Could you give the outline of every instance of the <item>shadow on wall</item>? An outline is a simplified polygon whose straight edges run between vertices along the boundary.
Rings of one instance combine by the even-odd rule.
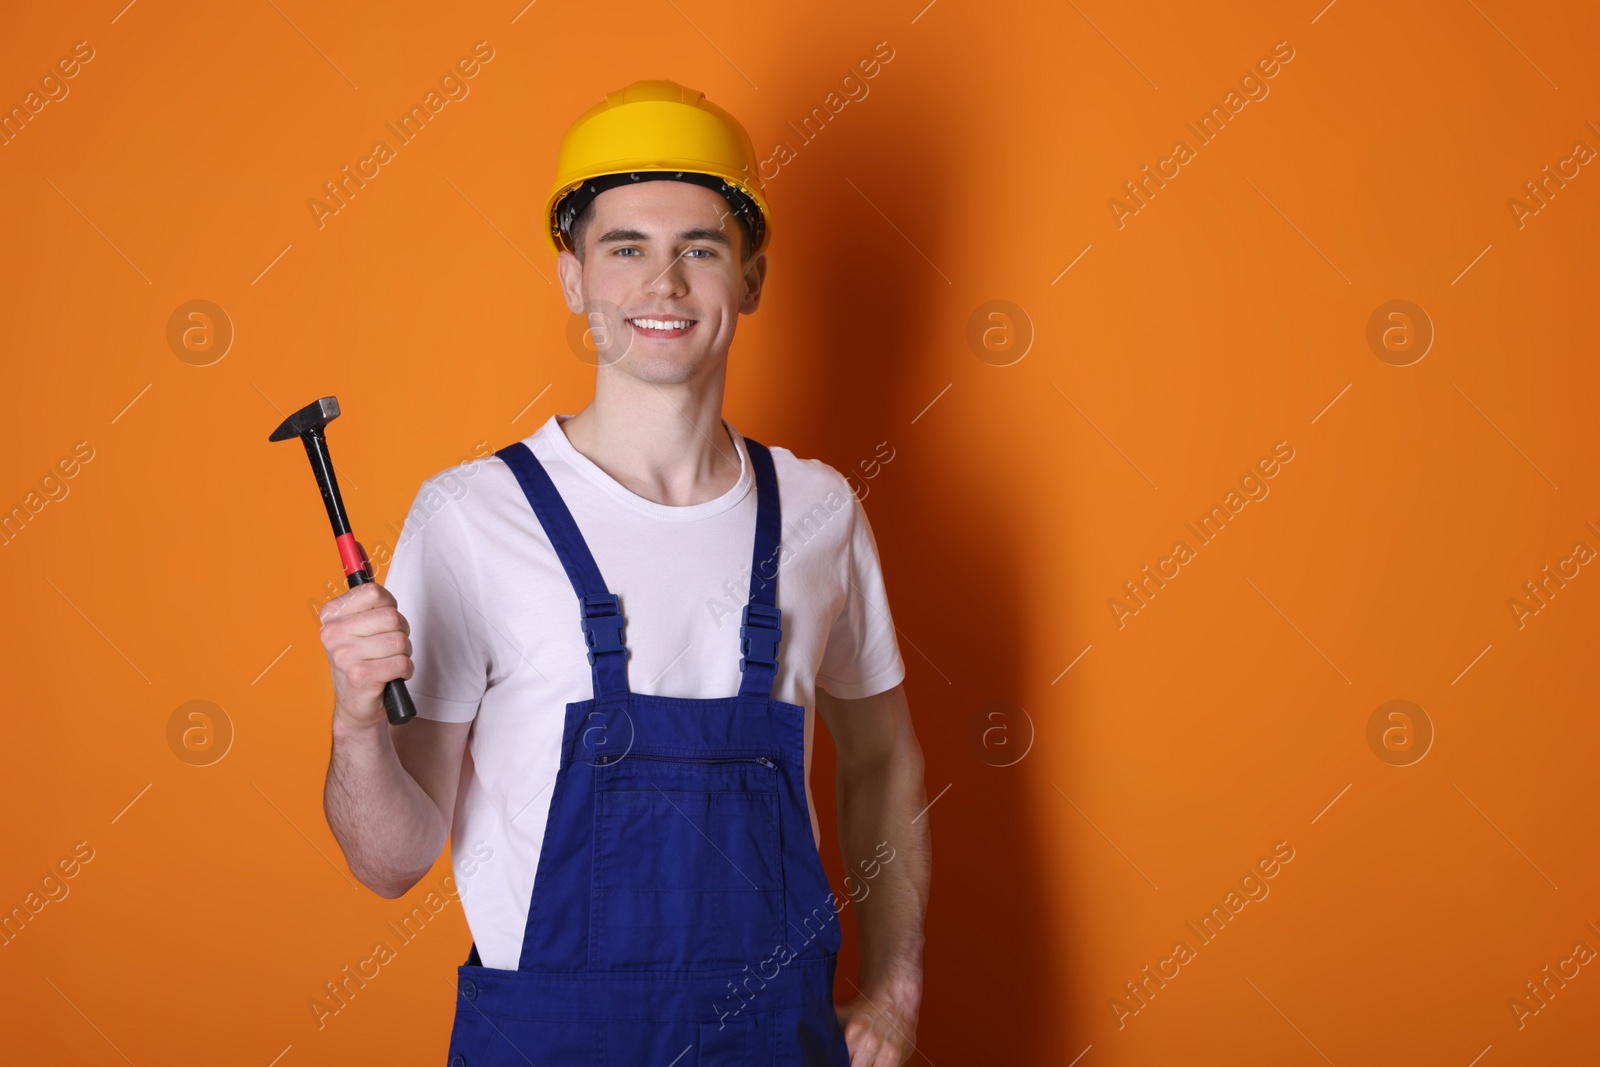
[[[1018,624],[1032,595],[1013,546],[1021,515],[983,479],[978,464],[955,453],[974,438],[951,429],[952,410],[935,405],[913,423],[947,381],[961,381],[971,354],[962,335],[968,311],[992,294],[976,292],[974,272],[939,255],[966,215],[940,166],[936,131],[918,111],[934,105],[880,89],[850,110],[884,109],[873,116],[843,114],[778,180],[790,220],[775,279],[815,333],[803,346],[813,369],[805,378],[793,377],[787,405],[801,418],[793,434],[865,492],[907,670],[906,687],[925,759],[933,869],[926,944],[926,980],[915,1062],[1053,1063],[1063,1050],[1046,1048],[1067,990],[1055,987],[1053,958],[1041,948],[1061,942],[1061,934],[1044,929],[1048,908],[1036,821],[1024,798],[1030,756],[1011,762],[1032,741],[1015,705],[1025,679],[1045,669],[1024,661]],[[845,872],[835,847],[834,743],[818,729],[812,777],[830,880],[842,895]],[[859,967],[854,908],[847,907],[836,997],[854,998]],[[1028,710],[1033,729],[1051,716]],[[892,449],[893,466],[876,465]]]

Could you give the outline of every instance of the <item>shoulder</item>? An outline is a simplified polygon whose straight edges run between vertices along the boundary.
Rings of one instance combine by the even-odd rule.
[[[506,465],[491,451],[486,443],[479,442],[482,453],[439,470],[423,480],[418,491],[419,499],[425,496],[441,497],[453,501],[465,500],[470,496],[472,486],[495,480],[498,474],[507,470]]]
[[[411,507],[404,520],[400,541],[406,541],[426,527],[435,527],[440,531],[433,536],[451,536],[447,531],[469,528],[490,508],[494,507],[494,501],[516,487],[515,476],[485,441],[478,441],[471,456],[435,472],[420,483]],[[436,525],[434,519],[448,511],[454,521]]]
[[[847,478],[835,468],[820,459],[800,457],[784,446],[770,445],[769,450],[782,495],[797,502],[823,502],[833,510],[837,510],[848,504],[853,493]]]
[[[781,446],[768,446],[772,455],[782,508],[782,522],[786,540],[799,544],[814,545],[830,557],[843,554],[855,531],[857,506],[855,494],[847,477],[829,464],[819,459],[801,457]]]

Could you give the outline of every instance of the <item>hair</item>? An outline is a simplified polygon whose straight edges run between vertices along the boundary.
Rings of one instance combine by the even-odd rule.
[[[593,218],[593,201],[591,200],[579,213],[570,225],[569,238],[576,256],[582,262],[586,256],[585,234],[589,224]],[[743,220],[730,211],[724,216],[735,220],[740,237],[741,264],[748,263],[753,253],[753,237],[748,227]]]

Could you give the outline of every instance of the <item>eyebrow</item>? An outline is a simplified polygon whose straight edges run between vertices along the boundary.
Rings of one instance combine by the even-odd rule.
[[[680,232],[677,238],[681,241],[709,241],[731,248],[731,243],[723,230],[711,228],[697,228]],[[647,242],[651,239],[643,231],[627,228],[615,228],[598,237],[597,244],[621,242]]]

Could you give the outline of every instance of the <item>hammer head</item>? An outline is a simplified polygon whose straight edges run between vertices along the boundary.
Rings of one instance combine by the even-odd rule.
[[[311,429],[318,429],[339,416],[340,410],[336,397],[328,396],[314,401],[285,419],[269,438],[271,442],[286,440],[300,435]]]

